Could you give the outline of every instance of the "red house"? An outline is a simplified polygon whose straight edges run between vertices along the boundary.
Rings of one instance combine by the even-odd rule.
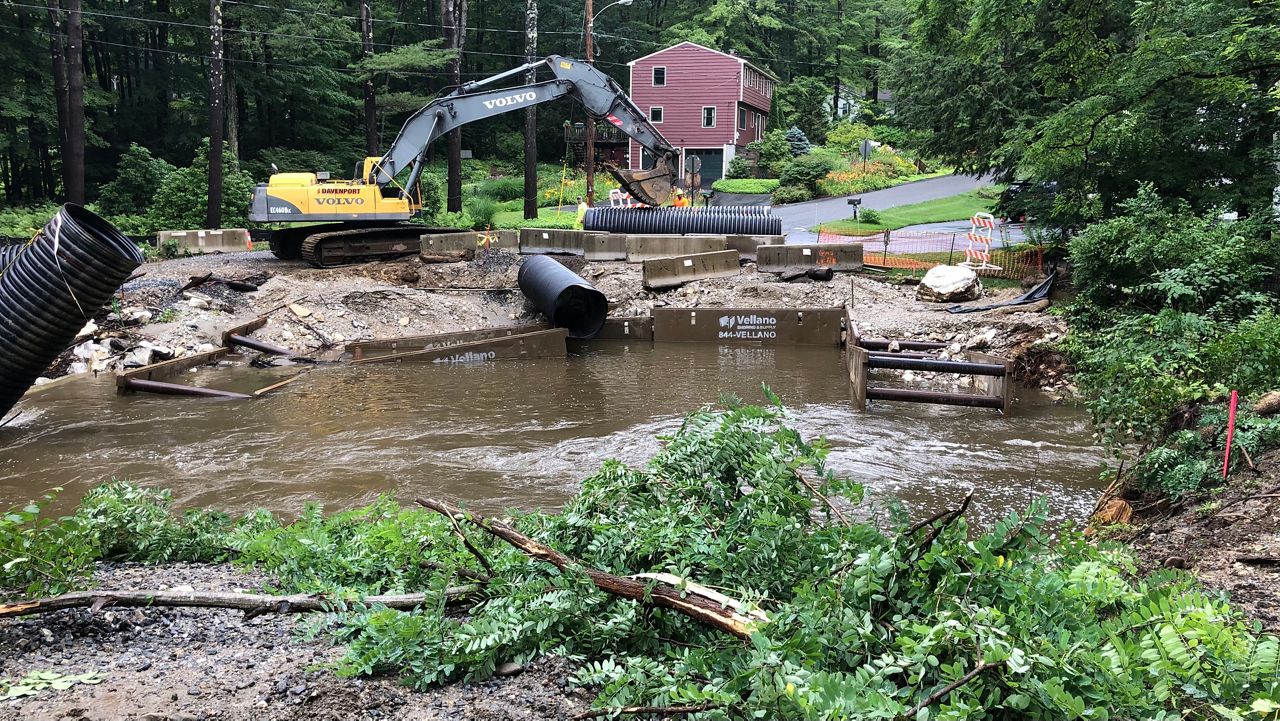
[[[703,188],[722,177],[727,164],[746,144],[762,137],[770,110],[776,78],[741,58],[686,41],[629,62],[631,97],[668,140],[681,151],[681,168],[689,156],[700,156]],[[630,169],[650,168],[653,160],[632,140],[629,145]]]

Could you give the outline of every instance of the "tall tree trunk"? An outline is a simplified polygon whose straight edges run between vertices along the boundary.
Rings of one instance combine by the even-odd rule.
[[[454,50],[456,54],[450,65],[449,69],[452,85],[457,86],[461,84],[461,67],[466,25],[467,0],[442,0],[441,12],[445,35],[446,47]],[[462,142],[460,129],[456,129],[447,134],[447,211],[459,213],[462,209],[461,184],[461,158]]]
[[[237,83],[237,76],[235,62],[230,58],[226,58],[224,62],[225,66],[225,87],[226,147],[235,162],[235,170],[239,170],[239,89]]]
[[[364,119],[366,150],[366,156],[377,156],[379,152],[379,142],[377,129],[376,106],[376,98],[373,77],[371,73],[366,78],[363,85],[364,95]],[[373,26],[371,9],[367,0],[361,3],[360,13],[363,57],[367,59],[373,56]]]
[[[53,85],[55,97],[59,148],[65,150],[67,142],[68,102],[67,71],[65,55],[65,38],[60,8],[58,0],[49,0],[49,13],[52,33],[50,43]]]
[[[221,0],[210,0],[210,17],[211,51],[209,82],[209,144],[208,167],[208,198],[206,218],[206,227],[210,229],[220,228],[221,222],[223,130],[224,98],[222,15]]]
[[[63,152],[64,192],[67,202],[83,205],[85,201],[84,174],[85,170],[85,142],[83,30],[81,10],[81,0],[67,0],[67,42],[65,54],[67,73],[67,141]]]
[[[530,105],[525,112],[524,135],[524,219],[533,219],[538,217],[537,176],[537,142],[536,105]],[[537,0],[526,0],[525,37],[525,53],[527,62],[532,63],[537,58],[537,35],[538,13]],[[530,70],[525,78],[528,83],[536,83],[536,70]]]

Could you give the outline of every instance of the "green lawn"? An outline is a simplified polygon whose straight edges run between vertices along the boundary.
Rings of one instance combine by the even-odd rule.
[[[576,226],[576,213],[573,209],[558,213],[557,208],[549,207],[539,208],[537,220],[524,220],[522,210],[498,212],[494,217],[494,226],[499,229],[511,229],[525,227],[572,228]]]
[[[850,218],[811,228],[816,232],[820,230],[832,233],[848,235],[868,235],[918,224],[950,221],[967,219],[979,211],[990,211],[995,201],[980,197],[978,189],[952,196],[901,206],[879,211],[880,219],[875,223],[863,222]],[[988,196],[993,193],[984,191]]]

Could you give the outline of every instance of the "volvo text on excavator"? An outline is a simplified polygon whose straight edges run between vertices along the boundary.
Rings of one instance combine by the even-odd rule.
[[[256,222],[323,223],[277,230],[271,236],[271,250],[282,259],[304,259],[319,267],[417,252],[421,235],[434,229],[415,224],[402,224],[421,211],[420,179],[428,146],[438,137],[471,122],[568,96],[579,101],[593,118],[611,123],[640,144],[655,159],[652,169],[634,171],[608,167],[625,191],[648,205],[662,205],[672,195],[679,155],[615,81],[587,63],[554,55],[478,81],[468,83],[428,104],[409,118],[383,157],[367,157],[359,164],[353,180],[331,180],[326,173],[278,172],[254,188],[249,219]],[[522,86],[481,89],[541,68],[549,69],[555,78]]]

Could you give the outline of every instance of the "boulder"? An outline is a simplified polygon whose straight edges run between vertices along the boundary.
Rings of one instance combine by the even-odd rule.
[[[968,267],[940,265],[929,270],[921,280],[917,288],[916,295],[917,299],[930,302],[949,303],[964,302],[978,299],[982,294],[982,284],[976,273]]]

